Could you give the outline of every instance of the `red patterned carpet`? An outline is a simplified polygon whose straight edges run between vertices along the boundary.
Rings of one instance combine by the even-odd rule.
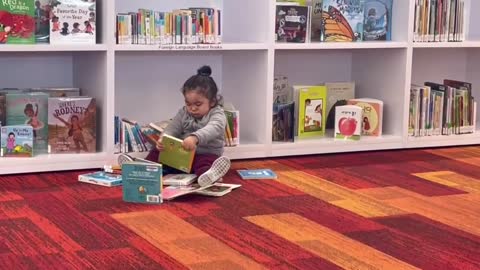
[[[107,188],[77,182],[77,175],[85,171],[8,176],[0,177],[0,269],[293,269],[480,269],[480,146],[429,150],[409,150],[298,157],[250,161],[236,161],[224,182],[241,183],[242,187],[221,198],[190,196],[156,206],[133,204],[122,202],[121,187]],[[245,181],[236,176],[235,168],[273,168],[279,176],[278,180]]]

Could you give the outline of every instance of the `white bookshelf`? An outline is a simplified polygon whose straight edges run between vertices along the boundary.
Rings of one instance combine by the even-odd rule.
[[[31,87],[54,86],[81,87],[84,94],[97,98],[98,125],[97,154],[39,155],[32,158],[0,158],[0,174],[97,168],[116,160],[113,144],[114,135],[113,118],[117,115],[146,123],[171,117],[184,102],[180,90],[184,81],[202,65],[207,64],[213,68],[213,75],[225,100],[233,103],[240,111],[240,146],[226,148],[225,154],[233,159],[253,158],[393,149],[460,145],[480,143],[480,131],[474,134],[413,138],[407,136],[409,90],[411,82],[420,83],[429,80],[438,81],[448,78],[470,81],[474,86],[473,96],[480,98],[480,28],[472,26],[480,24],[480,18],[468,15],[480,10],[480,1],[468,0],[466,41],[446,43],[413,43],[413,19],[414,0],[394,0],[392,42],[324,43],[288,44],[274,42],[274,0],[164,0],[112,0],[98,3],[99,25],[100,34],[95,45],[60,46],[46,45],[0,45],[0,73],[2,77],[0,87]],[[363,137],[357,142],[334,141],[330,136],[317,139],[298,140],[292,143],[280,143],[271,141],[273,80],[275,74],[287,75],[291,84],[310,84],[331,81],[356,81],[356,97],[370,97],[384,100],[383,136],[379,138]],[[189,46],[115,45],[114,26],[116,13],[136,10],[140,7],[163,11],[192,6],[213,6],[222,10],[223,41],[221,45]],[[136,153],[141,157],[147,153]]]

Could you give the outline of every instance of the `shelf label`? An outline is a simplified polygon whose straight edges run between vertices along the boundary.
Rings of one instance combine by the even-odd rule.
[[[171,44],[169,45],[160,45],[159,48],[161,50],[216,50],[223,49],[222,44]]]

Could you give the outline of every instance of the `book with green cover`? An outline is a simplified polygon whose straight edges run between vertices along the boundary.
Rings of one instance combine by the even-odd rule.
[[[163,202],[162,193],[162,164],[155,164],[139,162],[127,162],[122,165],[123,200],[127,202],[154,204],[159,204]]]
[[[35,43],[35,34],[34,1],[30,0],[17,0],[11,1],[0,1],[0,44],[31,44]]]
[[[183,140],[177,138],[166,134],[162,138],[162,142],[165,148],[160,152],[159,157],[159,163],[163,164],[187,173],[190,173],[192,166],[195,154],[195,150],[191,151],[187,151],[183,149],[182,144]]]
[[[300,138],[316,136],[322,136],[325,134],[326,120],[326,109],[327,91],[327,87],[323,85],[317,86],[307,86],[299,87],[298,98],[299,115],[298,128],[298,137]]]

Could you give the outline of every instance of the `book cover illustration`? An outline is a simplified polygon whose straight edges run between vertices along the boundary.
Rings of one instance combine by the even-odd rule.
[[[246,169],[242,170],[237,170],[237,172],[243,180],[250,179],[277,179],[277,176],[275,172],[270,169]]]
[[[364,27],[363,25],[364,34],[363,38],[365,41],[380,40],[391,41],[392,21],[392,10],[393,0],[366,0],[365,4],[364,15]]]
[[[182,146],[183,140],[165,134],[162,138],[162,142],[164,146],[164,150],[160,152],[159,157],[159,163],[163,164],[187,173],[190,173],[192,166],[195,154],[195,150],[191,151],[186,151]]]
[[[364,9],[364,0],[323,0],[323,8],[322,15],[323,13],[322,32],[322,40],[328,42],[342,42],[363,41]]]
[[[286,141],[284,142],[290,141],[290,142],[294,141],[295,121],[294,113],[295,113],[295,102],[291,102],[286,104],[273,104],[273,112],[272,119],[273,117],[272,128],[272,140],[275,141]]]
[[[325,134],[326,118],[326,106],[327,90],[326,86],[307,86],[300,89],[299,94],[299,107],[298,136],[300,137],[322,136]]]
[[[102,171],[99,171],[95,172],[83,174],[78,175],[78,181],[81,182],[110,187],[122,185],[122,176],[123,175],[119,174],[110,173]]]
[[[276,42],[282,42],[305,43],[306,41],[307,32],[309,16],[308,15],[309,11],[307,6],[285,5],[276,5]]]
[[[352,99],[348,101],[348,105],[354,105],[358,106],[362,108],[362,135],[375,136],[382,136],[383,107],[383,101],[377,99],[363,98],[357,99]]]
[[[34,7],[35,29],[35,43],[49,43],[50,25],[50,17],[52,13],[52,5],[56,0],[34,0],[35,9]]]
[[[66,98],[48,98],[48,126],[49,130],[48,137],[48,142],[50,153],[92,153],[96,152],[96,102],[94,98],[88,97],[70,97]]]
[[[31,126],[25,125],[13,125],[11,126],[5,126],[1,127],[0,141],[1,143],[1,156],[8,157],[33,157],[33,130]]]
[[[311,22],[311,33],[310,38],[312,42],[320,42],[321,40],[321,34],[323,18],[322,13],[322,1],[324,0],[311,0],[312,9]]]
[[[220,197],[225,195],[229,193],[234,189],[241,187],[241,185],[239,184],[216,183],[215,183],[207,188],[197,191],[195,191],[195,194],[203,195],[205,196]]]
[[[335,124],[334,125],[335,119],[335,106],[347,105],[347,100],[355,98],[355,82],[330,82],[325,84],[327,88],[327,118],[326,129],[333,129]]]
[[[7,115],[6,124],[9,125],[30,125],[33,129],[34,147],[35,153],[47,153],[48,128],[47,122],[48,116],[47,112],[48,110],[48,95],[43,93],[7,93],[6,98]]]
[[[362,128],[362,108],[358,106],[352,105],[346,105],[342,106],[337,106],[335,109],[335,127],[334,140],[351,140],[356,141],[360,140],[361,136]]]
[[[35,35],[34,2],[31,0],[2,0],[0,3],[0,44],[31,44],[35,43]]]
[[[162,164],[154,164],[138,162],[127,162],[127,163],[122,164],[123,198],[123,200],[127,202],[153,204],[159,204],[163,202],[162,191]]]
[[[84,1],[82,0],[56,0],[52,5],[52,12],[50,22],[50,44],[96,44],[96,5],[95,0]]]

